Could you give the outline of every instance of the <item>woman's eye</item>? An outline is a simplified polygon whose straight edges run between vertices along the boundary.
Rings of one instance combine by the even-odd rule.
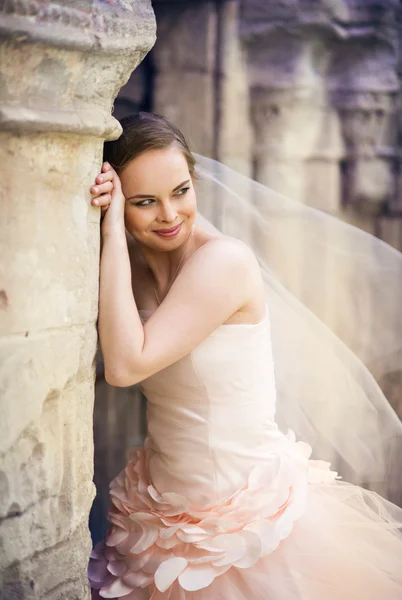
[[[177,195],[181,196],[186,194],[190,188],[188,187],[184,188],[183,188],[179,190],[179,191],[174,194]]]
[[[136,203],[135,206],[146,206],[150,205],[153,201],[152,199],[145,199],[147,200],[143,200]]]

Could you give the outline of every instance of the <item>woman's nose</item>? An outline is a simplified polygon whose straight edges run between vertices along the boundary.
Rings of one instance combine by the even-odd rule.
[[[165,221],[170,223],[175,221],[177,214],[173,207],[171,203],[167,203],[162,206],[161,218]]]

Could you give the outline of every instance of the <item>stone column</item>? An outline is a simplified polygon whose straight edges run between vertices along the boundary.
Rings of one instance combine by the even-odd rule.
[[[326,85],[326,72],[330,55],[326,45],[328,33],[322,28],[314,30],[313,25],[314,19],[309,12],[290,10],[286,14],[284,3],[269,2],[269,8],[261,3],[251,2],[248,11],[246,2],[241,27],[242,37],[248,49],[248,66],[251,101],[251,115],[254,137],[253,149],[254,177],[261,182],[292,198],[313,206],[334,212],[339,208],[340,195],[339,161],[342,155],[343,147],[337,114],[328,101]]]
[[[154,82],[153,111],[162,114],[179,127],[197,152],[211,156],[214,154],[215,90],[216,81],[217,15],[215,0],[189,2],[185,1],[156,0],[155,9],[158,25],[158,40],[152,52],[156,71]]]
[[[158,40],[152,53],[155,69],[153,96],[153,108],[179,126],[196,152],[217,159],[249,175],[251,162],[251,130],[249,122],[249,94],[244,52],[239,35],[240,0],[195,0],[191,2],[176,0],[156,0],[154,4],[158,23]]]
[[[3,0],[0,4],[0,158],[1,162],[0,317],[0,387],[1,391],[0,452],[0,558],[2,598],[12,599],[80,600],[89,598],[86,571],[91,545],[87,519],[94,495],[92,420],[98,284],[99,243],[99,210],[91,207],[89,187],[100,167],[103,141],[119,136],[119,125],[110,115],[116,93],[155,41],[155,21],[149,0],[127,1],[74,0],[68,3],[30,0]]]
[[[250,120],[250,97],[247,70],[246,54],[240,34],[240,0],[230,0],[220,5],[218,15],[219,20],[218,39],[219,55],[216,106],[217,116],[215,133],[216,139],[216,158],[228,166],[250,177],[252,173],[252,130]]]
[[[341,217],[374,234],[377,217],[383,213],[386,206],[393,203],[395,196],[396,128],[395,117],[396,99],[399,88],[397,69],[396,50],[392,43],[392,36],[388,39],[380,39],[380,29],[377,36],[362,36],[333,44],[331,63],[328,74],[328,86],[331,103],[338,111],[345,148],[341,171],[342,181],[342,208]]]

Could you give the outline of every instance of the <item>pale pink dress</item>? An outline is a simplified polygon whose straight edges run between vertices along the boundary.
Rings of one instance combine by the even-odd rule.
[[[127,467],[110,483],[111,507],[109,513],[110,529],[105,540],[97,544],[90,557],[89,576],[94,598],[121,598],[131,600],[402,600],[402,510],[373,493],[338,479],[327,463],[309,460],[311,448],[301,441],[296,441],[292,432],[280,433],[274,421],[276,396],[273,361],[267,368],[267,356],[272,358],[268,314],[262,321],[256,324],[224,324],[188,355],[143,382],[141,386],[148,399],[148,436],[145,449],[132,451]]]

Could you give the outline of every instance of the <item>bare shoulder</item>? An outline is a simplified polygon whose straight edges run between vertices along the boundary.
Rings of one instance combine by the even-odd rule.
[[[244,269],[259,270],[257,259],[253,251],[247,244],[240,240],[229,236],[214,237],[208,240],[201,246],[198,249],[193,257],[194,261],[211,263],[226,267],[232,267],[235,269]]]
[[[225,282],[228,290],[241,286],[247,294],[259,294],[262,288],[262,274],[257,259],[252,249],[242,241],[232,237],[224,235],[210,239],[197,249],[186,264],[189,268],[187,272],[190,277],[192,271],[195,276],[199,275],[204,281],[218,281]]]
[[[223,321],[229,323],[252,323],[259,322],[265,313],[265,293],[261,270],[253,250],[243,241],[227,236],[222,235],[208,240],[197,249],[184,266],[183,272],[188,288],[198,289],[199,298],[203,298],[204,305],[217,294],[216,303],[220,302],[224,297],[224,307],[230,302],[237,305],[237,309]]]

